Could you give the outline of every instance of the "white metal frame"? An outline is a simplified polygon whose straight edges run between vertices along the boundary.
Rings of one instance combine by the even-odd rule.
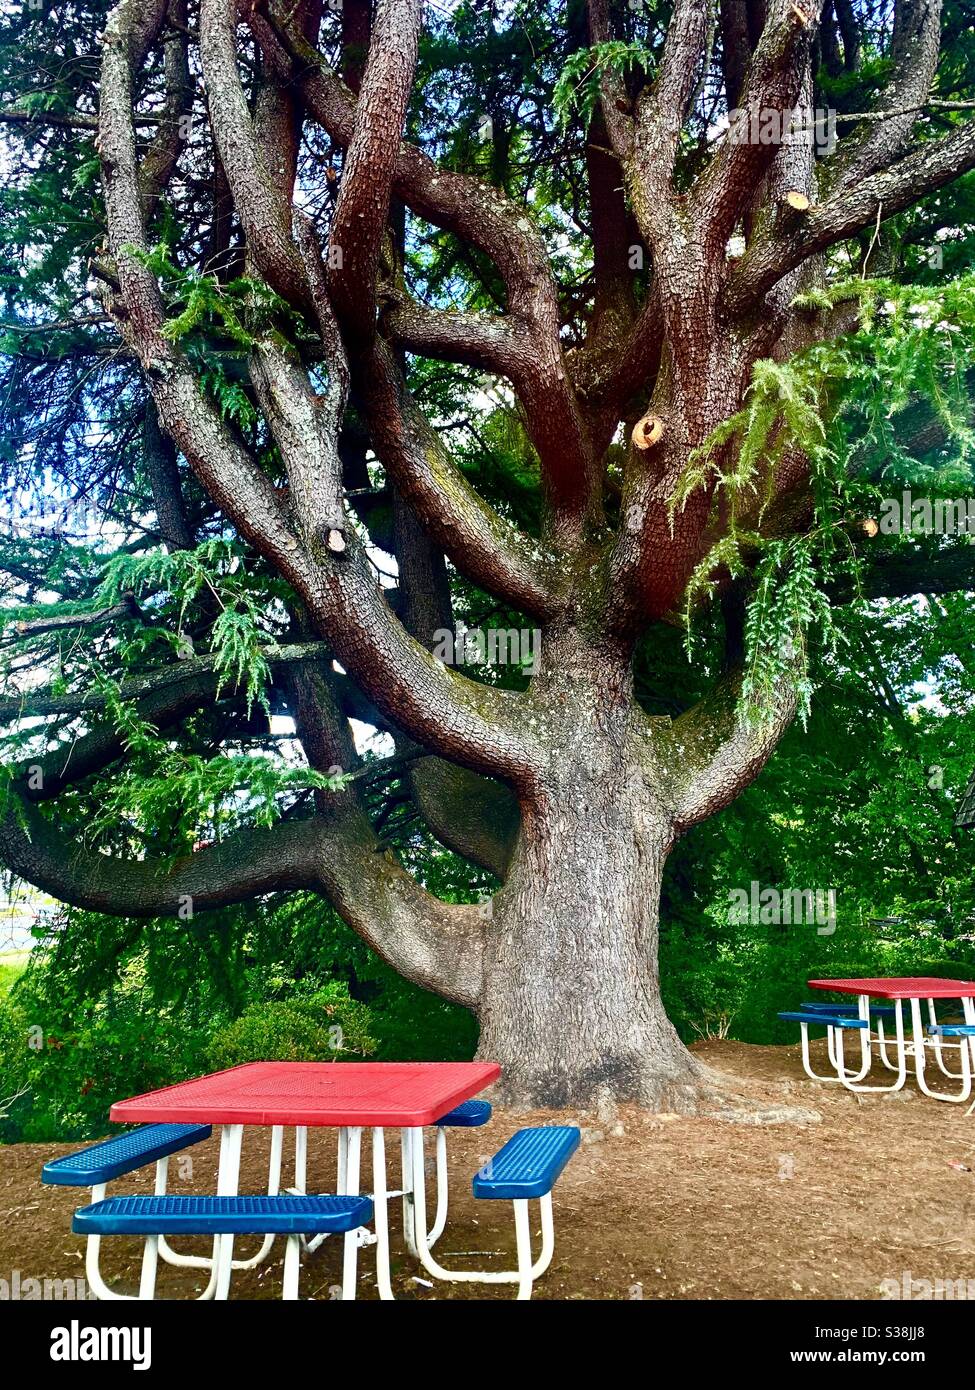
[[[858,995],[858,1017],[867,1021],[869,1027],[859,1030],[861,1038],[861,1063],[858,1072],[848,1070],[845,1062],[843,1028],[826,1023],[828,1055],[836,1075],[824,1076],[814,1070],[810,1059],[808,1022],[800,1022],[803,1066],[810,1078],[819,1081],[838,1081],[854,1093],[887,1093],[900,1090],[906,1083],[909,1058],[913,1058],[915,1074],[920,1091],[931,1098],[948,1103],[963,1103],[969,1099],[975,1085],[975,1037],[961,1038],[956,1043],[935,1035],[927,1037],[922,1019],[921,998],[910,999],[911,1036],[907,1038],[903,1013],[903,1000],[895,999],[895,1038],[885,1033],[882,1019],[878,1018],[876,1036],[870,1029],[870,995]],[[928,1049],[933,1053],[936,1065],[945,1077],[961,1083],[957,1094],[946,1094],[931,1089],[925,1077]],[[895,1081],[886,1086],[860,1084],[871,1068],[873,1045],[877,1046],[880,1061],[887,1070],[895,1073]],[[961,999],[965,1023],[975,1027],[975,998],[968,996]],[[927,1018],[932,1027],[937,1027],[937,1012],[934,999],[927,998]],[[947,1065],[946,1056],[957,1051],[961,1071],[956,1072]],[[896,1061],[889,1060],[888,1048],[893,1043]],[[974,1104],[968,1113],[975,1112]]]
[[[872,1059],[869,1023],[869,996],[860,996],[860,1018],[867,1017],[868,1027],[860,1030],[862,1039],[861,1047],[866,1061],[866,1070],[862,1066],[859,1073],[852,1075],[847,1073],[844,1061],[844,1049],[843,1028],[837,1028],[836,1057],[838,1077],[844,1086],[855,1093],[888,1093],[898,1091],[905,1085],[907,1072],[902,1001],[895,1001],[895,1039],[898,1062],[896,1069],[896,1078],[890,1085],[863,1085],[862,1078],[870,1068]],[[877,1041],[883,1049],[885,1058],[886,1049],[878,1033]]]
[[[925,1035],[921,1015],[920,1000],[911,999],[912,1026],[914,1037],[913,1049],[917,1082],[922,1092],[931,1098],[950,1103],[964,1103],[972,1095],[972,1065],[975,1060],[975,1038],[960,1037],[956,1043],[947,1042],[942,1038],[928,1039]],[[931,1090],[925,1078],[926,1055],[925,1048],[928,1042],[933,1042],[935,1054],[940,1068],[945,1075],[962,1081],[958,1094],[944,1094]],[[945,1068],[941,1055],[943,1049],[958,1050],[961,1073],[952,1073]],[[963,1001],[963,1010],[966,1023],[975,1023],[975,1003],[969,999]],[[934,1014],[933,1001],[929,1000],[929,1016]]]
[[[803,1069],[811,1079],[823,1082],[837,1082],[843,1079],[840,1059],[842,1054],[842,1046],[837,1045],[836,1034],[842,1034],[843,1030],[829,1023],[824,1017],[820,1024],[826,1028],[827,1049],[830,1062],[834,1068],[833,1075],[823,1075],[815,1071],[812,1065],[810,1054],[809,1021],[800,1021]],[[865,1076],[870,1068],[871,1063],[868,1022],[868,1029],[857,1029],[861,1039],[861,1070],[849,1078],[853,1082],[857,1082]]]
[[[401,1129],[401,1154],[405,1179],[410,1185],[404,1196],[404,1226],[408,1247],[415,1252],[423,1268],[436,1279],[455,1282],[500,1283],[517,1284],[517,1300],[530,1300],[533,1284],[549,1267],[554,1251],[554,1223],[551,1191],[540,1197],[542,1243],[538,1261],[532,1262],[528,1199],[513,1200],[518,1268],[513,1271],[467,1271],[449,1270],[435,1260],[431,1252],[432,1238],[442,1230],[441,1218],[445,1212],[440,1162],[442,1130],[438,1133],[438,1209],[433,1228],[428,1233],[426,1225],[426,1181],[423,1126]],[[395,1195],[386,1191],[386,1155],[384,1130],[373,1128],[374,1209],[377,1244],[377,1283],[382,1300],[393,1299],[389,1269],[388,1198]]]
[[[196,1301],[227,1301],[233,1270],[254,1268],[268,1257],[275,1238],[273,1233],[266,1234],[257,1255],[244,1260],[233,1260],[234,1234],[215,1235],[212,1257],[182,1255],[172,1250],[161,1234],[145,1237],[139,1295],[119,1294],[108,1288],[99,1270],[100,1234],[87,1237],[86,1270],[89,1284],[98,1299],[118,1301],[153,1300],[159,1259],[175,1265],[210,1268],[209,1284]],[[221,1126],[216,1196],[236,1196],[238,1192],[243,1125]],[[340,1195],[359,1194],[359,1141],[361,1129],[340,1130]],[[361,1227],[344,1234],[342,1300],[355,1299],[358,1246],[374,1239]],[[286,1238],[282,1296],[285,1301],[297,1301],[303,1236],[288,1234]],[[279,1192],[283,1142],[283,1126],[273,1126],[267,1195],[274,1196]],[[296,1190],[305,1193],[308,1131],[296,1126],[295,1169]],[[167,1194],[168,1157],[156,1161],[155,1196]],[[106,1183],[92,1187],[92,1203],[105,1199]],[[309,1248],[316,1247],[327,1232],[307,1243]]]

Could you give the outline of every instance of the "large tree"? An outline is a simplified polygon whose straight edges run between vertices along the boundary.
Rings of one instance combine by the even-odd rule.
[[[856,590],[890,595],[972,588],[971,546],[927,544],[855,579],[827,571],[825,533],[852,555],[873,543],[823,500],[855,471],[836,434],[868,465],[885,412],[862,406],[872,433],[854,440],[840,404],[868,374],[915,433],[914,456],[937,450],[964,415],[965,363],[931,331],[952,306],[932,288],[925,305],[899,306],[893,268],[944,223],[930,197],[975,167],[967,49],[936,0],[872,4],[678,0],[673,4],[461,5],[450,18],[416,0],[301,1],[121,0],[103,29],[97,117],[59,67],[50,86],[77,99],[11,105],[3,115],[17,132],[42,130],[56,166],[96,128],[106,239],[90,260],[103,320],[86,336],[74,295],[61,323],[26,318],[15,384],[22,396],[75,362],[72,388],[59,396],[58,488],[72,487],[72,459],[84,453],[93,504],[116,525],[115,555],[58,556],[24,544],[3,565],[34,605],[16,619],[20,684],[1,706],[26,747],[9,769],[0,857],[17,874],[81,908],[134,917],[196,913],[278,890],[318,890],[402,974],[477,1012],[481,1054],[501,1061],[508,1096],[533,1103],[587,1102],[602,1094],[685,1109],[708,1083],[661,1007],[657,968],[658,907],[664,862],[678,837],[731,803],[757,776],[808,696],[808,627]],[[368,788],[388,774],[440,841],[500,884],[481,906],[444,903],[389,853]],[[443,663],[433,643],[473,594],[502,627],[541,629],[540,657],[530,679]],[[672,659],[674,624],[698,630],[705,692],[681,712],[660,714],[640,694],[649,670]],[[225,755],[265,726],[261,709],[289,713],[307,767]],[[203,788],[222,812],[202,844],[173,807],[172,791]],[[839,110],[839,142],[787,134],[791,111]],[[362,764],[350,717],[391,733],[394,757]],[[889,340],[886,375],[869,357],[879,313]],[[23,661],[61,671],[50,689],[24,681]],[[111,472],[113,455],[127,452],[129,497]],[[970,328],[971,288],[951,302]],[[89,165],[79,157],[70,188],[84,187]],[[917,353],[918,391],[903,375]],[[99,836],[82,833],[95,803]],[[95,412],[113,427],[96,440]]]

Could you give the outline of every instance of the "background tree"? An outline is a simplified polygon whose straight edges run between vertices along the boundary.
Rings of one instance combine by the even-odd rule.
[[[95,118],[93,9],[15,15],[8,27],[47,54],[44,79],[25,91],[23,47],[10,63],[6,117],[21,157],[8,206],[10,498],[30,512],[30,481],[65,511],[60,534],[11,534],[3,560],[15,597],[5,718],[13,722],[1,854],[11,870],[75,906],[132,917],[188,916],[279,890],[320,892],[399,972],[478,1013],[482,1052],[502,1061],[509,1095],[536,1102],[586,1101],[601,1092],[674,1107],[693,1105],[705,1080],[663,1011],[657,979],[658,900],[666,856],[681,835],[731,803],[753,780],[810,694],[812,628],[838,639],[834,610],[858,596],[950,595],[973,586],[969,544],[868,536],[861,523],[896,479],[958,493],[970,482],[967,362],[975,302],[965,266],[974,135],[966,12],[926,5],[835,7],[815,16],[792,4],[457,6],[449,16],[411,0],[330,8],[123,2],[106,21]],[[481,907],[443,901],[389,852],[389,823],[416,815],[497,890]],[[538,670],[443,666],[431,646],[456,615],[506,628],[542,628]],[[837,148],[782,137],[782,113],[813,106],[839,111]],[[379,757],[357,753],[350,717],[389,735]],[[741,140],[736,108],[774,136]]]

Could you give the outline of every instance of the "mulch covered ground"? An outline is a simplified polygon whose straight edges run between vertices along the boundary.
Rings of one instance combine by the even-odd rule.
[[[624,1106],[614,1115],[497,1110],[489,1128],[450,1133],[452,1201],[448,1228],[436,1251],[447,1266],[512,1267],[513,1245],[510,1203],[473,1201],[468,1179],[513,1130],[526,1123],[577,1122],[584,1128],[584,1144],[555,1189],[557,1256],[534,1296],[549,1299],[881,1298],[884,1279],[975,1280],[975,1119],[961,1106],[940,1105],[909,1090],[900,1098],[859,1098],[805,1079],[796,1048],[759,1047],[711,1040],[694,1050],[725,1075],[742,1098],[736,1122],[715,1118],[654,1115]],[[38,1175],[43,1162],[77,1145],[17,1145],[0,1149],[0,1280],[83,1278],[83,1242],[70,1232],[70,1216],[80,1194],[72,1189],[42,1187]],[[511,1290],[441,1285],[432,1290],[403,1249],[396,1216],[393,1227],[396,1293],[400,1298],[511,1297]],[[339,1282],[340,1245],[330,1238],[302,1270],[301,1297],[327,1300]],[[106,1240],[102,1267],[120,1293],[137,1289],[140,1248],[136,1241]],[[180,1159],[171,1161],[172,1191],[214,1191],[217,1138],[192,1149],[192,1173],[179,1176]],[[262,1270],[234,1274],[233,1298],[279,1298],[282,1245]],[[335,1163],[333,1134],[309,1134],[309,1184],[329,1190]],[[241,1191],[262,1191],[266,1171],[266,1137],[245,1136]],[[161,1266],[159,1294],[190,1297],[201,1286],[198,1273]],[[361,1252],[360,1298],[377,1297],[370,1250]],[[151,1191],[151,1171],[118,1184],[117,1191]],[[256,1249],[256,1238],[239,1240],[240,1255]]]

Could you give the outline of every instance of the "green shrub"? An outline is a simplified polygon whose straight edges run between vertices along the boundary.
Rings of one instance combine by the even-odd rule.
[[[19,1132],[18,1116],[24,1109],[23,1101],[29,1085],[28,1065],[30,1054],[28,1045],[30,1036],[27,1022],[21,1010],[12,1000],[0,994],[0,1142],[6,1142],[10,1136]]]
[[[337,1061],[371,1056],[376,1051],[377,1043],[371,1035],[372,1017],[368,1006],[350,998],[345,985],[333,982],[310,996],[278,1001],[262,1001],[252,1004],[236,1019],[216,1031],[210,1040],[207,1050],[208,1065],[215,1070],[247,1062],[269,1060],[296,1061]]]
[[[84,1015],[73,1027],[46,1025],[41,1016],[35,1024],[16,996],[14,1001],[0,1001],[0,1070],[5,1094],[27,1088],[0,1119],[0,1138],[6,1142],[84,1139],[107,1133],[109,1108],[115,1100],[186,1078],[200,1070],[205,1037],[188,1026],[186,1018],[143,1007],[130,997],[113,1006],[101,1005]]]

